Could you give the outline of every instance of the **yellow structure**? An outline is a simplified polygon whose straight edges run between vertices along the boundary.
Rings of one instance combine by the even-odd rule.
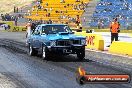
[[[132,56],[132,42],[127,42],[119,41],[116,41],[112,42],[112,43],[109,49],[109,52],[112,53],[126,55],[128,55]]]
[[[86,48],[90,49],[99,50],[103,51],[104,49],[104,41],[102,36],[98,34],[91,33],[87,33],[84,31],[82,32],[75,32],[76,35],[86,36],[86,44],[87,44]]]
[[[34,20],[42,20],[46,21],[50,19],[51,20],[55,22],[56,23],[63,23],[61,22],[66,23],[66,22],[70,23],[71,22],[69,18],[76,18],[78,14],[80,17],[83,13],[85,11],[80,9],[81,10],[79,10],[74,9],[76,5],[78,9],[78,4],[79,5],[81,6],[79,8],[83,8],[82,2],[84,4],[89,2],[89,0],[80,0],[80,2],[76,2],[76,0],[64,0],[66,2],[62,3],[60,2],[63,1],[63,0],[42,0],[41,6],[41,10],[40,8],[39,10],[37,6],[33,6],[32,10],[29,13],[28,11],[28,15],[24,17],[27,18]],[[50,14],[50,16],[46,16],[49,14]]]

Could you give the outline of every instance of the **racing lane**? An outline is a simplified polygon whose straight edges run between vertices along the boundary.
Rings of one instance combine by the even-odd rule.
[[[132,83],[128,84],[89,84],[82,86],[76,83],[76,72],[78,67],[80,66],[84,67],[87,72],[90,73],[99,73],[104,74],[102,73],[109,74],[126,74],[128,73],[132,75],[132,69],[130,73],[130,71],[123,70],[102,64],[101,64],[97,62],[87,60],[93,57],[86,57],[86,60],[85,60],[81,62],[76,59],[76,57],[72,56],[60,57],[62,56],[57,57],[53,57],[52,59],[43,61],[40,57],[31,57],[27,55],[28,48],[26,47],[25,47],[24,43],[12,41],[10,40],[0,40],[0,73],[3,73],[14,79],[14,81],[19,81],[17,82],[26,88],[68,88],[81,88],[79,87],[86,88],[132,88]]]
[[[100,33],[103,37],[105,43],[104,47],[105,46],[106,49],[107,47],[107,46],[111,44],[111,34],[108,32],[104,32]],[[119,38],[118,36],[119,41],[130,42],[132,42],[132,37],[127,33],[119,33]],[[97,34],[98,34],[98,33],[97,32]]]

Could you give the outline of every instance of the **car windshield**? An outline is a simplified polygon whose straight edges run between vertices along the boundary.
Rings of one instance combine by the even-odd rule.
[[[42,29],[42,35],[43,33],[48,34],[55,34],[61,32],[73,33],[72,32],[72,30],[68,27],[70,26],[64,25],[46,25],[48,26],[43,26]]]

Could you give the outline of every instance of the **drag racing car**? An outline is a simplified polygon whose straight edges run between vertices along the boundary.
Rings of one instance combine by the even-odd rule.
[[[79,60],[83,60],[85,57],[85,52],[86,38],[81,36],[78,36],[74,35],[74,31],[73,33],[72,31],[68,25],[62,24],[40,24],[42,25],[38,25],[35,30],[33,34],[32,33],[30,37],[29,37],[27,42],[29,47],[29,55],[34,56],[32,55],[37,55],[38,53],[38,51],[41,55],[43,59],[47,59],[51,56],[53,55],[51,54],[59,55],[63,55],[76,54]]]

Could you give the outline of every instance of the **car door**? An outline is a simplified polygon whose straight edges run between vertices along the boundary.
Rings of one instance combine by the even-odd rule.
[[[39,34],[37,35],[36,36],[36,40],[37,46],[35,47],[40,48],[41,48],[42,44],[42,26],[38,26],[38,30]]]
[[[35,30],[35,31],[32,37],[33,41],[32,39],[32,44],[33,48],[39,48],[40,44],[40,36],[41,38],[40,32],[41,26],[38,26]]]
[[[40,30],[41,35],[40,39],[41,45],[40,47],[42,47],[43,44],[46,45],[47,39],[47,37],[45,31],[45,26],[42,26]]]

